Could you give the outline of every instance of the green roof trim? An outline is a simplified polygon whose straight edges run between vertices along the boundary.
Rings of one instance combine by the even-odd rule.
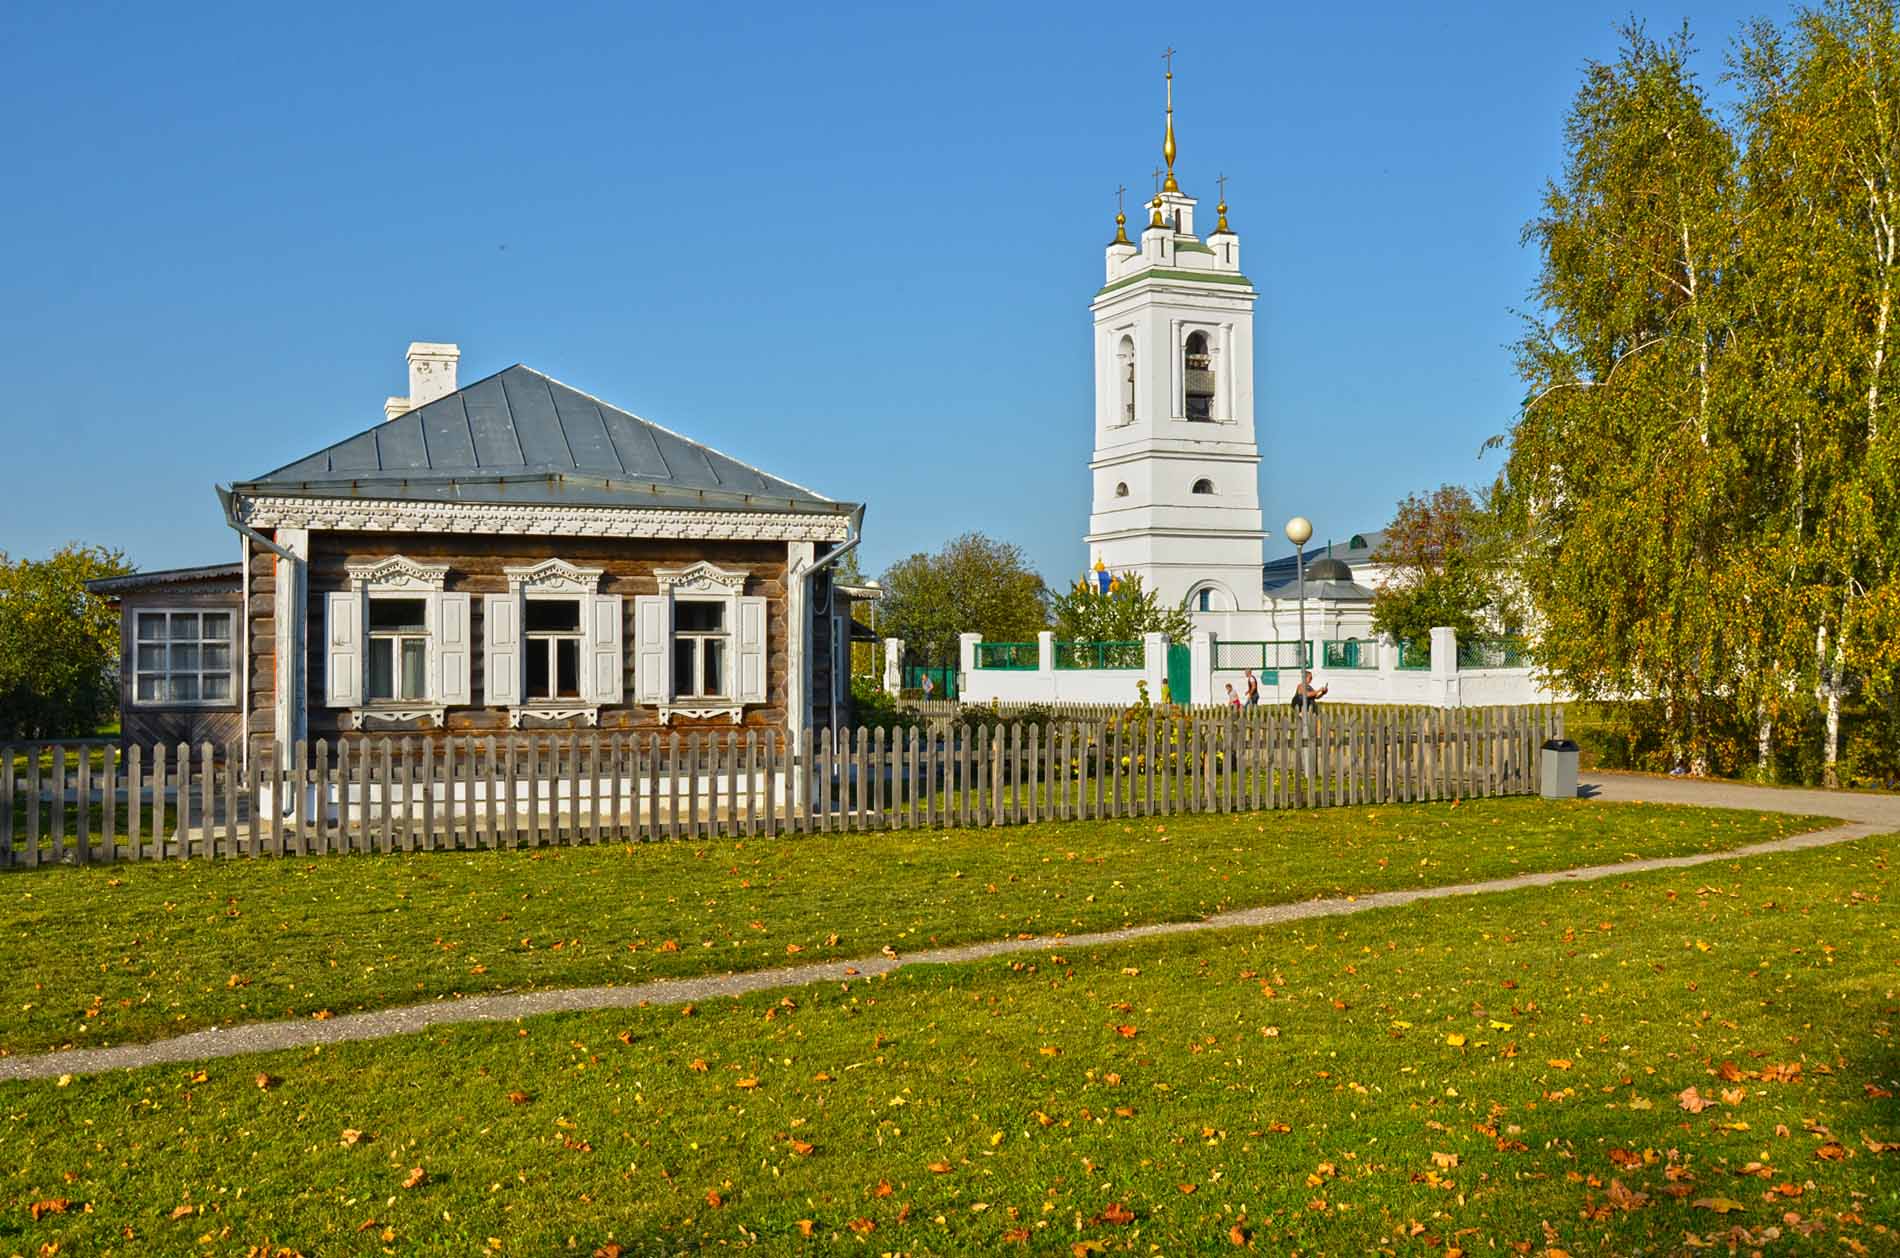
[[[1146,270],[1110,283],[1098,291],[1097,297],[1146,279],[1176,280],[1251,287],[1251,281],[1239,273],[1220,273],[1157,268]]]
[[[1188,252],[1212,255],[1214,251],[1204,244],[1191,238],[1177,239],[1175,247],[1177,252]]]

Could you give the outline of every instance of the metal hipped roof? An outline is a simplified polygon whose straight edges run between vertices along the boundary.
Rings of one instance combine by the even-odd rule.
[[[93,579],[86,582],[86,587],[90,593],[108,596],[163,586],[210,581],[238,581],[243,568],[237,562],[210,565],[136,572],[123,576]]]
[[[343,497],[667,506],[837,512],[849,506],[767,473],[518,364],[234,488],[237,492]]]

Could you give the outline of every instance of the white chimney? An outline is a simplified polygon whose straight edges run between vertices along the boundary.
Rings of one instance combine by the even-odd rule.
[[[392,420],[412,409],[418,408],[456,391],[460,347],[454,344],[414,342],[408,347],[409,393],[407,397],[391,396],[385,400],[385,420]]]
[[[457,390],[456,380],[460,351],[456,344],[410,343],[407,353],[410,392],[409,403],[411,408],[418,408]]]

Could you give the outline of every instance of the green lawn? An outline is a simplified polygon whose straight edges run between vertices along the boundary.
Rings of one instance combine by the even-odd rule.
[[[148,864],[39,870],[8,875],[4,935],[13,956],[0,979],[0,1052],[148,1039],[208,1025],[403,1004],[457,993],[617,983],[745,969],[1027,934],[1044,936],[1132,923],[1197,918],[1226,909],[1729,847],[1820,825],[1816,820],[1718,810],[1510,800],[961,830],[494,852]]]
[[[241,1253],[267,1242],[305,1253],[668,1253],[715,1247],[862,1253],[1121,1252],[1538,1253],[1895,1253],[1900,1206],[1900,1056],[1892,1047],[1900,972],[1900,917],[1893,913],[1900,835],[1793,854],[1129,946],[1036,954],[678,1009],[559,1016],[322,1050],[0,1088],[0,1242],[22,1253],[56,1241],[62,1253]]]

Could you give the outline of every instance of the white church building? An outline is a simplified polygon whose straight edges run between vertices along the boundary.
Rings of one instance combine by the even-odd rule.
[[[1265,531],[1258,487],[1259,452],[1254,401],[1254,307],[1259,294],[1241,268],[1240,239],[1228,223],[1225,198],[1216,207],[1216,223],[1204,239],[1196,233],[1196,202],[1177,184],[1170,71],[1164,147],[1166,179],[1150,204],[1138,242],[1129,240],[1123,214],[1105,256],[1105,282],[1090,304],[1094,323],[1095,392],[1091,514],[1086,541],[1092,570],[1135,575],[1164,602],[1187,607],[1196,626],[1231,644],[1290,642],[1299,639],[1298,573],[1292,556],[1270,567],[1264,561]],[[1362,534],[1356,554],[1327,563],[1323,551],[1309,552],[1306,592],[1306,638],[1326,641],[1371,639],[1369,580],[1382,574]]]
[[[1193,630],[1186,644],[1152,633],[1107,664],[1042,632],[1036,644],[984,644],[978,634],[962,634],[959,674],[964,699],[1000,703],[1128,703],[1142,693],[1179,703],[1220,703],[1253,672],[1268,703],[1288,699],[1306,666],[1335,702],[1453,705],[1539,702],[1549,697],[1516,659],[1465,652],[1449,629],[1433,629],[1429,654],[1380,640],[1371,627],[1373,594],[1388,577],[1378,530],[1314,546],[1298,534],[1287,538],[1302,548],[1268,563],[1254,394],[1254,308],[1260,295],[1241,268],[1240,242],[1222,196],[1207,236],[1196,233],[1197,202],[1177,182],[1170,69],[1163,149],[1166,176],[1145,208],[1138,239],[1130,239],[1124,212],[1105,251],[1105,280],[1090,302],[1094,331],[1094,405],[1087,566],[1096,579],[1137,577],[1161,602],[1186,608]],[[902,643],[887,643],[887,686],[896,690]]]

